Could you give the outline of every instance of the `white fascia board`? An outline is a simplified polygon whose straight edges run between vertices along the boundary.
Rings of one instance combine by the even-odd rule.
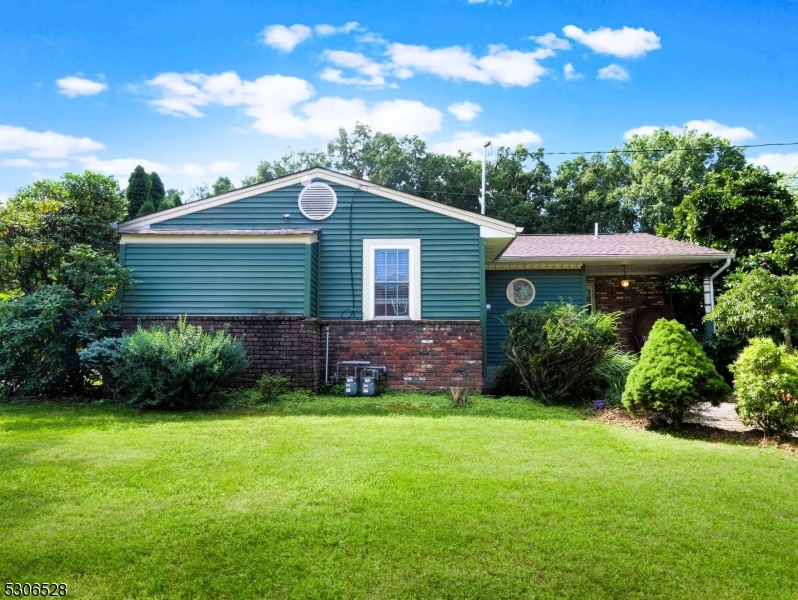
[[[498,229],[484,225],[480,225],[480,237],[485,238],[515,239],[516,236],[514,232],[511,233]]]
[[[192,233],[188,235],[175,233],[164,234],[160,233],[148,233],[122,234],[120,244],[126,245],[153,244],[237,244],[241,245],[262,244],[274,245],[279,244],[310,244],[318,241],[318,233],[288,234],[230,234]]]
[[[358,190],[473,224],[486,226],[510,234],[513,238],[516,233],[515,225],[496,219],[445,205],[432,201],[319,167],[304,171],[259,184],[189,203],[160,212],[122,222],[119,226],[119,232],[145,229],[151,225],[246,198],[266,193],[301,183],[309,178],[318,177],[326,181],[354,188]]]

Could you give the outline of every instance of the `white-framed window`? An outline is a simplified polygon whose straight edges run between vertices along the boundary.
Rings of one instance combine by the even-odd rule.
[[[532,303],[535,297],[536,291],[534,285],[528,280],[524,278],[516,278],[509,283],[506,290],[506,294],[509,301],[514,305],[519,307],[523,307]]]
[[[363,239],[363,315],[365,320],[384,319],[404,319],[417,320],[421,318],[420,252],[421,248],[420,239]]]
[[[595,283],[586,283],[586,296],[585,303],[589,308],[590,312],[592,313],[596,311],[595,287]]]

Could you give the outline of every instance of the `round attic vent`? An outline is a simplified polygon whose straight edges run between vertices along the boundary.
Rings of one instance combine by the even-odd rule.
[[[304,216],[312,220],[322,220],[327,218],[332,215],[337,205],[337,197],[333,189],[327,184],[315,182],[308,185],[300,192],[298,202],[299,209]]]

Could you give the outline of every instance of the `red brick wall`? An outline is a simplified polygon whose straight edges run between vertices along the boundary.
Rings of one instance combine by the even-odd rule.
[[[206,316],[202,317],[188,317],[187,321],[202,328],[219,330],[227,326],[231,334],[242,339],[251,363],[238,382],[242,385],[252,386],[260,376],[266,373],[280,373],[291,378],[292,389],[309,389],[318,391],[322,375],[319,352],[319,325],[318,320],[292,316]],[[144,328],[156,323],[171,327],[175,326],[178,317],[145,317],[125,316],[118,319],[124,331],[132,332],[139,321]]]
[[[394,389],[438,390],[453,386],[466,386],[476,393],[482,390],[482,347],[481,326],[478,321],[322,321],[289,316],[215,316],[211,317],[188,317],[188,322],[206,329],[221,329],[227,325],[231,334],[243,339],[251,364],[238,383],[250,386],[263,374],[278,372],[291,378],[293,388],[318,390],[324,379],[326,334],[325,325],[330,326],[330,375],[334,375],[336,363],[343,360],[370,360],[372,364],[388,366],[388,386]],[[173,328],[178,318],[174,316],[125,316],[118,319],[124,331],[132,332],[139,322],[144,328],[157,323]]]
[[[334,374],[336,362],[346,360],[369,360],[372,364],[388,366],[388,385],[394,389],[430,391],[444,389],[450,386],[462,386],[481,393],[482,383],[482,341],[481,324],[477,321],[399,321],[328,321],[323,324],[330,327],[330,373]],[[322,357],[324,361],[325,329],[321,333]]]
[[[604,312],[612,312],[619,311],[623,313],[619,330],[619,335],[622,346],[628,350],[634,350],[632,331],[634,313],[643,306],[652,305],[665,305],[665,295],[663,278],[655,276],[633,276],[629,275],[630,284],[629,288],[623,288],[620,283],[621,277],[607,276],[588,277],[586,282],[595,284],[596,308]]]

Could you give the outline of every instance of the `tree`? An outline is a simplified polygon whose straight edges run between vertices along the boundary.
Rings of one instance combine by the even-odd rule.
[[[113,225],[124,218],[127,212],[126,202],[113,178],[90,172],[81,175],[66,173],[60,181],[42,180],[22,189],[0,209],[0,285],[12,298],[0,303],[0,394],[61,394],[82,392],[85,374],[76,355],[82,346],[110,332],[114,328],[105,318],[117,313],[117,293],[132,286],[130,271],[121,267],[117,259],[119,235]]]
[[[162,210],[161,204],[166,197],[166,194],[164,186],[159,176],[155,171],[149,174],[151,186],[150,187],[150,198],[156,210]]]
[[[487,175],[488,188],[486,213],[490,216],[524,227],[525,233],[535,233],[544,230],[544,207],[551,204],[552,192],[551,172],[543,157],[543,149],[530,151],[520,144],[513,151],[508,148],[498,148],[496,162],[491,167]]]
[[[166,197],[162,203],[161,210],[165,210],[171,208],[182,205],[182,192],[178,190],[174,189],[166,190]]]
[[[291,152],[272,162],[268,161],[261,161],[258,165],[255,175],[242,179],[241,186],[246,186],[275,179],[280,177],[318,166],[330,168],[330,164],[329,159],[324,152],[307,152],[303,151],[295,154]]]
[[[236,189],[229,178],[225,176],[220,176],[212,186],[212,195],[216,195],[234,190]]]
[[[623,404],[631,414],[642,414],[663,416],[670,419],[675,428],[680,428],[686,414],[699,403],[706,401],[716,406],[731,392],[695,339],[683,325],[674,320],[660,319],[654,325],[647,340],[642,349],[639,362],[630,371],[622,397]]]
[[[713,311],[704,318],[714,322],[719,330],[728,329],[748,335],[765,336],[776,330],[780,330],[784,337],[787,353],[793,353],[791,329],[798,325],[798,275],[775,275],[762,267],[741,275],[728,291],[719,298]]]
[[[139,217],[156,212],[158,210],[151,198],[148,198],[141,206],[137,215],[135,215]]]
[[[696,187],[674,210],[673,226],[668,233],[669,237],[735,253],[739,258],[760,252],[773,250],[774,241],[788,229],[795,214],[795,200],[790,192],[780,184],[779,178],[758,167],[746,166],[738,170],[726,169],[719,173],[708,173],[703,184]]]
[[[137,165],[131,174],[128,181],[128,186],[125,194],[128,201],[128,218],[133,218],[139,215],[140,210],[143,204],[145,204],[150,197],[151,183],[149,176],[141,165]]]

